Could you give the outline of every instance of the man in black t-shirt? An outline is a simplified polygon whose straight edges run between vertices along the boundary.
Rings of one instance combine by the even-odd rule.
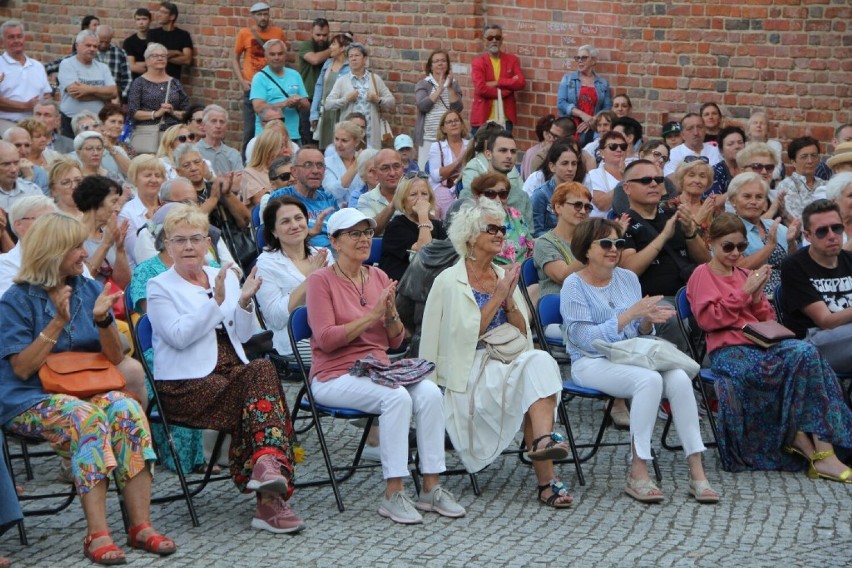
[[[807,205],[802,213],[803,233],[811,244],[787,258],[782,265],[781,280],[782,284],[781,305],[784,315],[784,323],[801,337],[805,337],[814,343],[834,370],[839,373],[852,373],[852,252],[842,249],[844,228],[839,209],[836,203],[821,198]]]
[[[180,80],[182,68],[192,65],[193,59],[193,43],[189,32],[177,27],[176,22],[178,15],[178,7],[172,2],[161,2],[160,7],[157,11],[157,18],[163,27],[151,29],[148,34],[148,42],[162,44],[168,50],[168,60],[166,71],[170,76]]]
[[[637,160],[627,166],[622,183],[630,205],[628,212],[630,223],[625,233],[626,245],[619,265],[638,274],[643,295],[663,296],[664,300],[674,305],[674,297],[679,289],[684,286],[697,264],[709,261],[709,251],[698,233],[698,227],[686,208],[671,210],[660,207],[661,199],[666,193],[662,172],[655,164],[647,160]],[[686,342],[679,330],[676,319],[672,319],[657,327],[657,335],[675,343],[681,350],[687,351]]]
[[[132,79],[136,79],[147,70],[144,55],[145,50],[148,44],[148,37],[151,21],[151,12],[146,8],[140,8],[135,11],[134,16],[135,25],[137,31],[125,39],[123,43],[123,48],[127,56],[128,64],[130,68]]]

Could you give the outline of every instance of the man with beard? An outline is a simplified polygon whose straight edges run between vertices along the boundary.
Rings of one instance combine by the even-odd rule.
[[[487,52],[474,60],[471,65],[472,80],[474,85],[474,101],[472,106],[470,122],[473,134],[481,126],[489,121],[505,122],[505,128],[510,134],[517,119],[515,92],[524,88],[525,82],[517,56],[502,52],[503,30],[499,25],[489,24],[484,27],[483,38]]]
[[[286,44],[281,39],[272,39],[264,43],[264,52],[268,64],[256,74],[252,80],[250,97],[255,113],[259,112],[268,104],[282,109],[287,130],[292,141],[301,145],[301,138],[299,130],[299,111],[310,109],[310,103],[306,89],[301,77],[296,71],[285,67],[286,53]],[[255,130],[259,132],[263,129],[258,116],[255,123]]]
[[[243,119],[244,125],[242,150],[246,159],[250,158],[245,153],[248,142],[260,131],[255,131],[255,112],[250,99],[251,84],[255,74],[262,70],[267,63],[263,47],[266,42],[272,39],[286,41],[284,31],[278,26],[270,25],[270,6],[264,2],[257,2],[251,6],[250,11],[255,26],[240,29],[237,36],[234,51],[234,56],[231,61],[235,76],[239,79],[243,93]]]
[[[308,94],[309,101],[313,100],[315,86],[324,63],[330,55],[329,24],[326,19],[319,17],[312,22],[311,39],[301,43],[298,54],[299,62],[299,71]],[[304,141],[311,140],[309,114],[309,110],[300,110],[300,136]]]

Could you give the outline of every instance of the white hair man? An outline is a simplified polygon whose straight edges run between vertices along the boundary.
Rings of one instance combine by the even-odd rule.
[[[4,77],[0,87],[0,133],[23,119],[32,116],[35,104],[42,98],[51,96],[52,92],[44,66],[39,62],[26,56],[25,51],[25,30],[22,22],[11,19],[0,25],[0,30],[4,51],[0,58],[0,73]]]

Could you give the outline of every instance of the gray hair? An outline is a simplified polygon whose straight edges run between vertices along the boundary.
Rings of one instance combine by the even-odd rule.
[[[210,104],[204,108],[203,113],[202,119],[204,124],[208,124],[210,114],[216,112],[224,114],[227,122],[228,116],[227,111],[222,107],[218,105],[214,104]]]
[[[502,28],[500,25],[491,23],[493,24],[488,24],[484,26],[483,31],[483,36],[487,31],[492,30],[498,30],[502,32]]]
[[[93,38],[97,41],[99,41],[95,33],[89,30],[81,30],[76,36],[75,41],[75,45],[80,45],[85,39],[89,38]]]
[[[26,133],[29,137],[29,131],[21,127],[17,126],[12,126],[3,131],[2,138],[4,141],[11,142],[9,139],[15,133],[19,133],[19,131]]]
[[[287,48],[286,43],[282,40],[277,38],[273,38],[266,41],[263,45],[264,55],[274,46],[278,44],[282,45],[286,52]]]
[[[60,110],[59,109],[59,103],[51,98],[40,98],[35,104],[35,106],[39,106],[43,107],[47,106],[52,107],[55,112],[59,115]]]
[[[98,127],[101,123],[101,122],[97,115],[92,112],[87,110],[83,110],[73,116],[71,120],[71,127],[74,134],[77,135],[81,133],[78,129],[79,123],[84,119],[90,118],[94,120]]]
[[[358,175],[363,181],[377,154],[378,154],[378,150],[371,148],[366,148],[359,153],[356,160],[357,165],[356,167]]]
[[[356,49],[361,52],[364,57],[369,57],[369,52],[367,48],[362,44],[357,42],[353,42],[347,47],[345,52],[347,57],[351,51]]]
[[[100,39],[101,36],[106,37],[108,36],[111,39],[114,35],[114,30],[110,26],[105,24],[100,24],[95,33]]]
[[[8,224],[17,237],[18,236],[14,229],[14,224],[18,221],[35,211],[42,209],[49,209],[53,212],[59,210],[53,199],[43,195],[28,195],[19,198],[12,204],[9,210],[9,215]]]
[[[173,153],[173,162],[175,167],[179,167],[179,165],[185,155],[192,152],[198,153],[200,156],[201,154],[197,147],[193,144],[188,143],[184,143],[177,146]],[[162,193],[162,186],[161,191]]]
[[[4,36],[7,29],[19,28],[23,31],[25,31],[23,23],[19,20],[14,19],[10,19],[0,24],[0,37]]]
[[[506,215],[505,210],[501,204],[494,200],[481,196],[478,201],[473,199],[465,199],[453,218],[452,223],[448,231],[448,236],[458,254],[463,258],[471,257],[471,245],[484,228],[484,217],[495,217],[500,223],[504,220]]]
[[[302,146],[293,154],[292,159],[294,165],[298,162],[299,158],[304,151],[316,151],[323,155],[323,163],[325,163],[325,157],[322,151],[320,151],[317,147],[313,146],[306,146],[308,147]]]
[[[768,196],[769,187],[765,180],[758,174],[754,172],[749,171],[738,174],[734,177],[728,185],[727,192],[728,200],[731,201],[736,197],[738,191],[742,188],[753,183],[758,183],[761,187],[764,193],[764,196]]]
[[[578,47],[577,52],[578,54],[583,51],[587,52],[590,57],[597,60],[599,55],[599,50],[590,44],[586,44]]]
[[[161,202],[171,201],[171,193],[173,185],[177,183],[184,182],[192,186],[192,182],[188,179],[184,177],[180,176],[176,176],[176,177],[166,181],[161,185],[159,192],[159,198]]]
[[[774,164],[777,165],[778,161],[776,156],[772,149],[768,144],[761,142],[751,142],[743,146],[745,147],[736,154],[736,161],[739,168],[744,168],[751,164],[753,160],[756,156],[769,156]]]
[[[271,179],[275,175],[280,167],[292,164],[292,157],[281,156],[283,157],[276,158],[270,165],[268,170],[268,174]]]
[[[163,44],[152,42],[147,45],[142,57],[146,59],[155,52],[163,52],[167,54],[168,52],[167,48]]]
[[[837,201],[844,189],[850,185],[852,185],[852,172],[843,172],[834,175],[827,183],[825,187],[826,198],[833,201]]]
[[[259,112],[257,113],[262,123],[277,119],[283,117],[283,113],[280,108],[274,105],[268,104],[263,106]],[[269,118],[270,113],[275,113],[276,118]]]

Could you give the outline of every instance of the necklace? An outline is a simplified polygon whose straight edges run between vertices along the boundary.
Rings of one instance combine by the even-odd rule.
[[[361,283],[359,298],[360,304],[362,307],[366,306],[367,302],[366,298],[364,296],[364,283],[363,272],[359,266],[359,272]],[[352,283],[355,288],[356,292],[358,292],[358,287],[354,280],[347,275],[344,271],[335,264],[334,267],[348,280]]]
[[[494,293],[488,291],[482,284],[480,278],[476,274],[472,264],[469,268],[469,273],[473,281],[475,288],[481,292],[486,293]],[[493,267],[489,267],[493,272]],[[486,274],[488,273],[486,270]]]

